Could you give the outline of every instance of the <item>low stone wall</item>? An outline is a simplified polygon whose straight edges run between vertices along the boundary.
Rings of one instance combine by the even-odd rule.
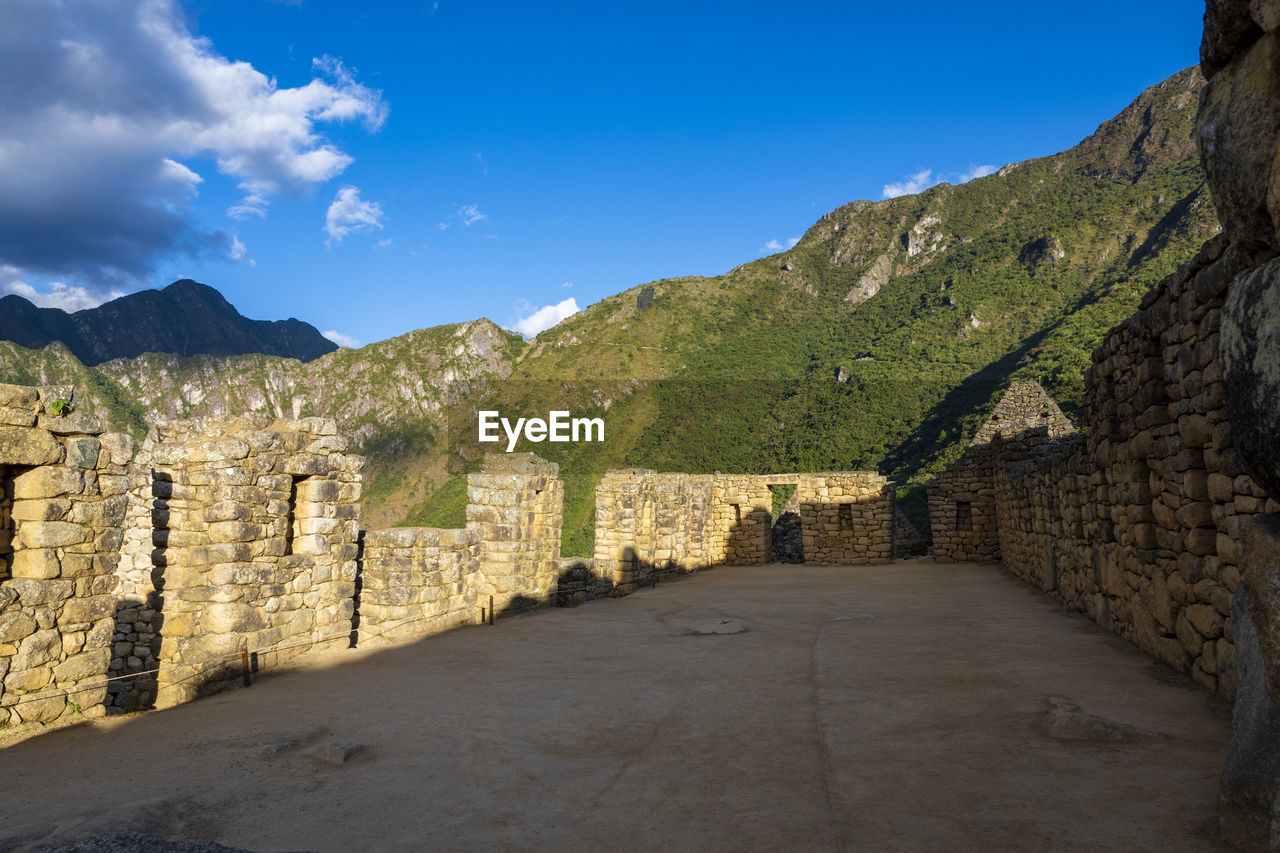
[[[497,613],[518,612],[543,604],[556,587],[563,515],[563,485],[558,479],[558,465],[543,460],[531,453],[511,454],[493,453],[486,455],[481,472],[468,475],[467,529],[479,533],[479,570],[476,581],[476,594],[487,600],[492,595]]]
[[[366,532],[363,545],[363,566],[359,606],[358,645],[381,645],[440,632],[460,625],[478,623],[480,603],[477,581],[481,535],[478,529],[395,528],[387,530]]]
[[[772,496],[770,485],[796,485],[790,505],[800,521],[803,558],[805,562],[835,564],[879,562],[893,559],[894,495],[893,485],[882,476],[866,472],[759,475],[696,475],[656,472],[646,469],[609,470],[597,488],[595,566],[600,575],[611,579],[620,594],[669,571],[685,572],[722,564],[759,564],[771,560]]]
[[[563,510],[563,493],[557,466],[530,454],[488,454],[480,472],[469,475],[466,529],[399,528],[365,533],[358,633],[360,645],[375,645],[432,634],[464,624],[477,624],[492,606],[495,616],[519,612],[553,602],[560,573],[559,544]]]
[[[129,436],[103,433],[98,418],[79,412],[52,413],[73,398],[69,389],[0,385],[0,725],[24,722],[46,723],[65,716],[101,716],[113,633],[117,561],[126,509],[126,468],[133,453]]]

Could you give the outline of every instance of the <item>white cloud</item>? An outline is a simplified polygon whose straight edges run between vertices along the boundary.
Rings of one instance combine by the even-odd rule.
[[[906,177],[902,182],[887,184],[883,188],[883,198],[894,198],[905,195],[918,193],[949,180],[959,184],[995,173],[998,167],[991,165],[977,165],[964,172],[958,173],[949,173],[949,176],[935,175],[932,169],[923,169]]]
[[[573,282],[567,282],[569,281],[562,283],[561,288],[571,288],[575,285],[574,284]]]
[[[998,167],[993,165],[978,165],[971,168],[960,176],[958,183],[965,183],[971,180],[993,174],[997,171]]]
[[[104,302],[123,296],[124,292],[112,291],[104,294],[92,292],[84,288],[59,282],[51,283],[47,292],[40,292],[24,282],[15,280],[7,283],[2,287],[5,292],[21,296],[41,308],[57,308],[70,313],[96,307]]]
[[[464,225],[470,226],[476,222],[489,219],[487,215],[479,211],[476,204],[469,204],[460,208],[455,215],[462,221]]]
[[[787,244],[788,249],[792,248],[800,242],[801,236],[794,236],[788,239]]]
[[[393,243],[393,238],[387,238],[386,239],[380,240],[375,244],[375,248],[382,249],[390,247]]]
[[[244,259],[247,254],[247,247],[237,236],[233,235],[232,240],[232,244],[230,250],[230,256],[233,261],[239,261]]]
[[[883,198],[895,198],[905,195],[918,193],[942,181],[934,178],[932,169],[923,169],[905,178],[902,182],[887,184],[883,186]]]
[[[777,239],[771,239],[758,250],[758,254],[762,255],[782,251],[783,247]]]
[[[326,245],[336,242],[340,243],[347,234],[356,231],[366,231],[382,228],[383,211],[377,202],[367,202],[360,199],[359,188],[352,186],[345,186],[340,189],[327,210],[324,230],[328,235]]]
[[[321,332],[322,336],[341,347],[346,347],[352,349],[358,349],[361,345],[360,341],[352,337],[332,329]]]
[[[523,300],[516,305],[518,313],[524,316],[508,327],[527,339],[535,337],[539,333],[556,325],[565,319],[580,311],[575,299],[571,297],[553,305],[549,305],[533,310],[531,305]]]
[[[482,173],[487,175],[489,172],[489,167],[481,152],[476,152],[474,156]]]
[[[287,89],[251,65],[222,56],[209,39],[191,34],[176,0],[140,0],[132,3],[91,2],[6,4],[0,35],[0,80],[24,82],[0,88],[0,263],[18,268],[26,276],[74,280],[101,294],[144,283],[160,258],[209,254],[226,256],[234,243],[226,234],[201,227],[188,205],[204,182],[195,161],[203,160],[236,183],[244,197],[226,211],[232,218],[264,217],[273,194],[304,191],[341,173],[353,159],[319,133],[325,123],[359,122],[372,131],[384,123],[388,110],[380,92],[358,83],[349,69],[327,55],[312,62],[313,80]]]

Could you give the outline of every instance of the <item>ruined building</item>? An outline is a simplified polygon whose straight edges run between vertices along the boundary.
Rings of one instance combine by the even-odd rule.
[[[1276,442],[1280,405],[1280,2],[1238,3],[1209,0],[1201,56],[1206,79],[1196,126],[1201,158],[1223,229],[1194,259],[1147,294],[1136,313],[1108,333],[1085,376],[1086,434],[1078,436],[1035,385],[1016,383],[962,459],[930,486],[930,508],[936,552],[941,558],[1002,561],[1010,570],[1235,703],[1233,740],[1222,779],[1223,837],[1241,846],[1280,849],[1280,541],[1280,456]]]

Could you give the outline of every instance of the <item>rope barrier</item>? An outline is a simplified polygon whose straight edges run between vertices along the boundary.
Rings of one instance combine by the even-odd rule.
[[[149,676],[157,676],[160,670],[156,668],[117,676],[105,677],[87,684],[78,684],[70,687],[49,689],[41,692],[19,695],[15,701],[2,706],[8,708],[46,699],[70,696],[102,689],[115,682],[122,682]],[[194,668],[198,671],[167,683],[173,685],[185,683],[212,669],[229,664],[239,664],[241,660],[240,653],[236,656],[198,663],[174,664],[165,664],[166,670]],[[394,630],[405,625],[439,618],[434,615],[422,615],[403,619],[380,628],[376,633],[366,633],[367,629],[357,627],[346,633],[347,637],[352,633],[368,641],[385,636]],[[276,654],[301,648],[315,648],[316,641],[307,641],[284,646],[255,650],[246,650],[251,654]],[[557,596],[583,591],[593,591],[601,587],[601,582],[565,588],[558,587],[548,592],[548,596]],[[687,575],[693,572],[680,569],[654,570],[646,575],[651,576],[672,574]],[[538,608],[530,606],[519,612],[525,612]],[[330,639],[337,639],[343,635],[339,634]]]

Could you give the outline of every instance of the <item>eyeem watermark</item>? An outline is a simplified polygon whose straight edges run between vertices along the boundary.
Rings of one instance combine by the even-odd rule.
[[[505,433],[507,441],[506,453],[512,452],[522,434],[526,440],[536,443],[544,441],[557,442],[604,441],[604,422],[602,418],[572,418],[567,410],[550,410],[547,421],[540,418],[518,418],[513,425],[507,418],[502,418],[497,410],[483,410],[478,412],[479,442],[498,442],[502,440],[499,428]]]

